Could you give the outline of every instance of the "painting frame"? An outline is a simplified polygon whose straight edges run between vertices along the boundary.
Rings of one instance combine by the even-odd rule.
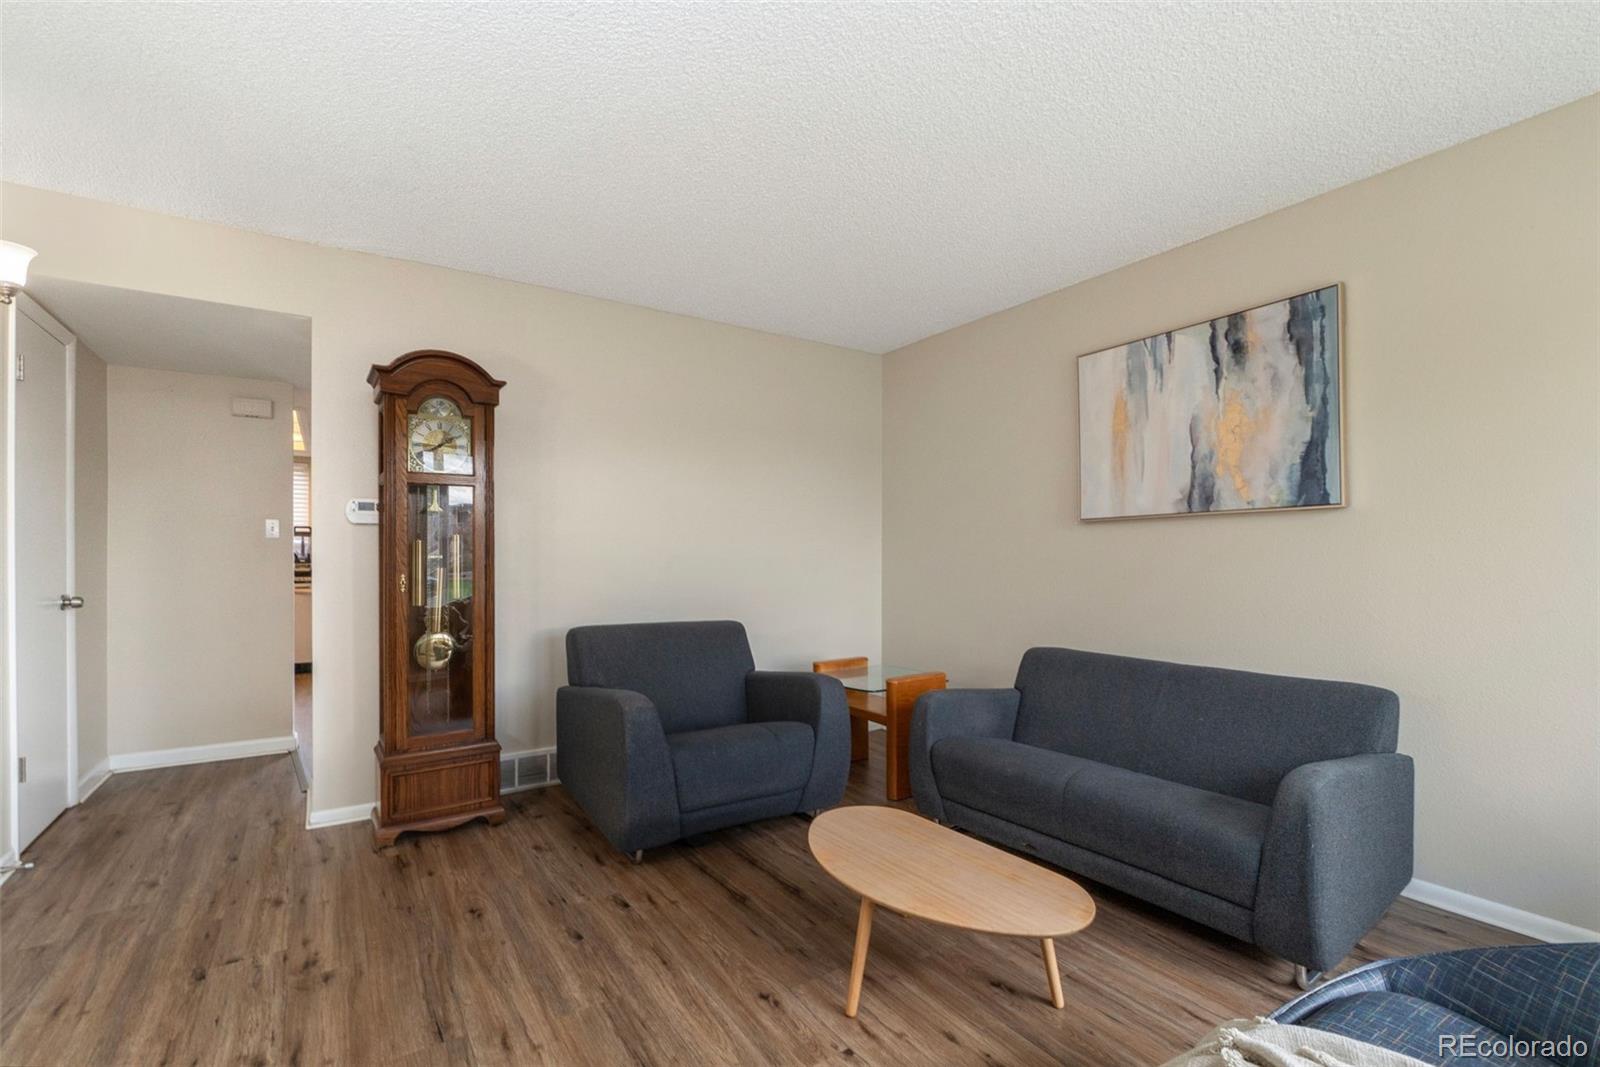
[[[1078,522],[1086,524],[1113,523],[1144,520],[1343,510],[1349,507],[1348,416],[1348,396],[1347,295],[1343,281],[1329,281],[1306,287],[1241,308],[1096,348],[1075,357],[1074,364],[1077,416],[1078,455],[1075,482]],[[1086,456],[1083,381],[1083,361],[1161,337],[1174,335],[1238,315],[1246,315],[1331,289],[1336,295],[1336,339],[1332,359],[1337,370],[1334,394],[1337,405],[1338,500],[1326,503],[1266,505],[1207,509],[1137,512],[1126,514],[1086,515],[1084,482]]]

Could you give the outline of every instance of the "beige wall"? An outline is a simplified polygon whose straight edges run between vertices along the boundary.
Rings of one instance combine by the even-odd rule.
[[[885,359],[885,657],[950,669],[956,684],[1009,684],[1022,650],[1038,643],[1381,684],[1402,696],[1401,746],[1417,760],[1417,877],[1589,929],[1600,929],[1600,715],[1597,711],[1597,292],[1600,98],[1592,98],[895,352]],[[1345,283],[1348,509],[1086,524],[1076,521],[1076,355],[1334,281]]]
[[[110,750],[113,755],[277,737],[291,734],[292,568],[289,529],[291,462],[289,415],[291,390],[288,384],[113,365],[108,374],[109,455],[108,656]],[[232,397],[260,397],[275,402],[271,420],[232,416]],[[264,537],[263,523],[268,518],[279,520],[283,534],[275,540]]]
[[[77,663],[78,770],[81,780],[104,772],[101,765],[108,757],[107,621],[108,617],[107,576],[108,482],[107,365],[79,339],[76,352],[75,395],[75,580],[73,592],[84,598],[84,607],[74,614]]]
[[[369,366],[423,346],[462,351],[508,382],[497,419],[498,712],[503,733],[537,745],[554,743],[554,690],[565,681],[562,634],[580,622],[710,617],[743,618],[763,666],[807,666],[816,654],[878,653],[881,622],[880,361],[860,353],[480,276],[277,239],[22,187],[3,186],[5,237],[40,248],[39,274],[308,315],[313,319],[316,545],[313,809],[332,810],[373,800],[377,711],[376,528],[351,526],[342,519],[347,498],[376,495],[376,412],[364,380]]]

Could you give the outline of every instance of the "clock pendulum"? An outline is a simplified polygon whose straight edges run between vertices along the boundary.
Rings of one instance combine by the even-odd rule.
[[[428,685],[431,690],[434,681],[433,674],[447,667],[455,650],[455,640],[444,626],[443,612],[446,592],[443,563],[431,568],[431,585],[423,578],[421,561],[425,553],[423,539],[413,540],[413,584],[418,591],[415,603],[426,608],[425,615],[428,625],[413,645],[413,654],[419,667],[429,672]],[[428,504],[423,513],[428,516],[442,515],[443,511],[438,502],[438,486],[429,486]],[[427,523],[429,534],[437,533],[438,520],[428,518]],[[452,548],[459,557],[459,533],[452,536]],[[459,558],[457,558],[455,587],[459,588]],[[425,556],[430,564],[441,556],[429,554]],[[424,586],[429,592],[424,598]],[[451,599],[459,599],[458,593]]]

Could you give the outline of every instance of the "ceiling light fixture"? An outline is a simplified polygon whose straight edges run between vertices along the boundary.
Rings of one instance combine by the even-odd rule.
[[[0,304],[11,304],[15,293],[25,286],[29,263],[37,254],[34,249],[14,242],[0,240]]]

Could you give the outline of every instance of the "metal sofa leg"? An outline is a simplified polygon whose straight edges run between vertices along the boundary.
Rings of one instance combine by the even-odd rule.
[[[633,863],[637,864],[642,863],[644,852],[644,850],[640,849],[633,852],[631,858]]]
[[[1311,972],[1303,965],[1296,964],[1294,979],[1296,986],[1303,991],[1308,990],[1320,980],[1324,972],[1320,971]]]

